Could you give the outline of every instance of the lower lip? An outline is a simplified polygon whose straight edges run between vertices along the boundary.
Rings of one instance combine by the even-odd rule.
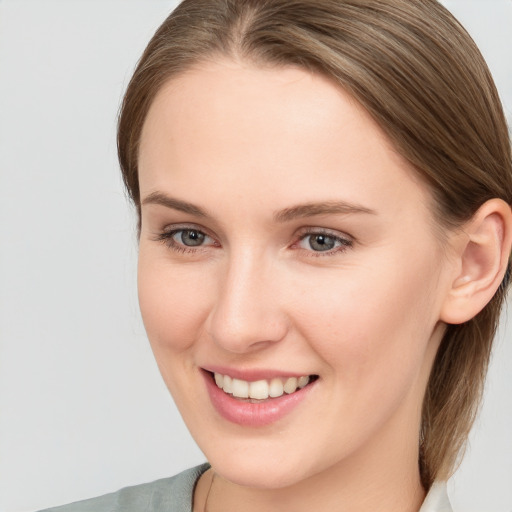
[[[269,425],[278,421],[293,411],[307,396],[316,383],[312,383],[299,390],[289,395],[285,394],[277,398],[270,398],[264,401],[254,403],[237,399],[227,394],[215,384],[211,374],[203,370],[202,372],[211,401],[214,407],[223,418],[233,423],[244,426],[257,427]]]

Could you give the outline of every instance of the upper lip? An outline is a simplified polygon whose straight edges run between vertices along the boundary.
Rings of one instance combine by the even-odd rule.
[[[233,378],[250,382],[261,380],[269,380],[273,378],[284,377],[298,377],[312,375],[308,372],[301,373],[295,371],[271,369],[251,368],[236,368],[213,365],[202,367],[202,369],[211,373],[218,373],[222,375],[227,375]]]

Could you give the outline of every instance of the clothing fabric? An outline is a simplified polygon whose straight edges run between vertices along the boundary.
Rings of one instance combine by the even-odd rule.
[[[51,508],[39,512],[192,512],[192,501],[194,489],[199,477],[210,467],[207,463],[184,471],[173,477],[157,480],[153,482],[125,488],[110,494],[62,506]],[[430,490],[419,512],[453,512],[447,495],[445,482],[436,482]]]
[[[209,464],[204,464],[184,471],[173,477],[161,479],[148,483],[124,488],[116,492],[66,505],[48,509],[39,512],[192,512],[192,498],[196,483],[200,476],[209,468]]]
[[[447,487],[446,482],[434,482],[429,492],[426,497],[422,506],[419,512],[453,512],[447,493]]]

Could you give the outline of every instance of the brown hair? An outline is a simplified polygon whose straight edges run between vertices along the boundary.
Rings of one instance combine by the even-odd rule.
[[[138,146],[145,117],[156,94],[168,79],[201,62],[219,55],[248,60],[257,64],[277,66],[296,65],[329,77],[358,100],[384,130],[399,152],[428,184],[434,199],[436,217],[443,227],[457,227],[469,220],[486,200],[497,196],[512,205],[512,166],[510,142],[501,104],[489,70],[471,38],[450,13],[435,0],[184,0],[159,28],[141,58],[129,85],[121,109],[118,128],[118,150],[124,181],[140,215],[138,175]],[[427,490],[435,479],[447,479],[453,470],[472,424],[480,402],[493,339],[510,275],[510,261],[506,278],[489,304],[473,319],[461,325],[448,326],[434,363],[424,399],[419,452],[419,464],[423,485]]]

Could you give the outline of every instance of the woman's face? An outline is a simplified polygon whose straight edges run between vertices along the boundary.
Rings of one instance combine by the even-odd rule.
[[[432,362],[443,331],[439,313],[451,281],[449,250],[436,239],[429,194],[360,104],[326,79],[296,68],[266,69],[229,61],[205,64],[169,81],[158,94],[145,121],[140,150],[140,182],[142,205],[139,270],[139,299],[144,322],[159,368],[194,438],[220,475],[236,483],[264,487],[287,486],[331,468],[353,473],[412,461],[416,465],[421,402]]]

